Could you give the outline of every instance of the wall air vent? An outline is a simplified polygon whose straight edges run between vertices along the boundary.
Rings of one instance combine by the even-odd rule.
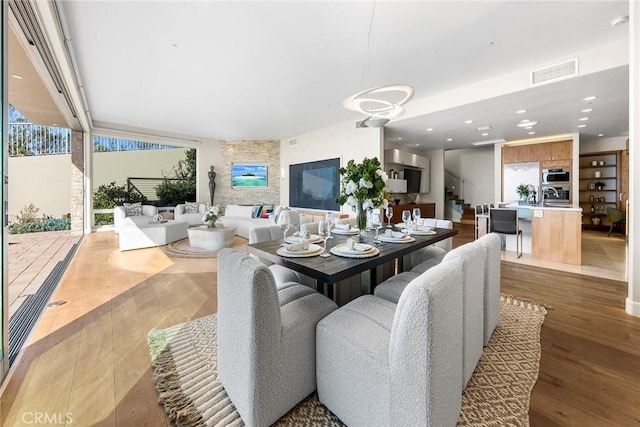
[[[578,58],[574,58],[574,59],[561,63],[531,71],[531,85],[535,85],[544,84],[577,76],[578,74]]]
[[[292,139],[288,141],[288,145],[291,146],[296,145],[297,143],[297,139]]]

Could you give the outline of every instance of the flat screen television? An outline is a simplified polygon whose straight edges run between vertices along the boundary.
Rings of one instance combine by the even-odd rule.
[[[417,169],[413,169],[405,168],[404,173],[404,178],[407,182],[407,193],[420,193],[421,170]]]
[[[340,158],[330,159],[297,164],[293,164],[289,166],[289,205],[293,207],[324,210],[339,211],[340,207],[334,200],[339,196],[340,188],[340,177],[339,173],[340,163]]]

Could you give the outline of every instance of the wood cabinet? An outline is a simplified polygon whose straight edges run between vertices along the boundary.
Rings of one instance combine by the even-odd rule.
[[[392,206],[393,210],[393,215],[391,219],[392,224],[402,223],[402,214],[403,210],[408,210],[412,212],[414,208],[420,208],[421,214],[421,218],[435,218],[435,203],[417,203],[413,204],[401,204]]]
[[[531,255],[533,259],[540,259],[569,264],[577,265],[581,265],[581,212],[577,210],[561,209],[542,209],[532,215],[531,234],[531,244],[532,250]]]
[[[503,147],[503,164],[514,163],[521,163],[532,162],[537,161],[536,156],[535,149],[533,145],[521,145],[517,146],[509,146]]]
[[[510,146],[503,147],[503,164],[514,163],[536,162],[572,160],[572,146],[573,142],[570,139],[565,141],[558,141],[546,143],[522,145]]]

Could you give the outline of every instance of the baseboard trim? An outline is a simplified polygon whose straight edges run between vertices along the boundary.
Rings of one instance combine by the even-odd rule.
[[[626,312],[630,315],[638,317],[640,317],[640,302],[630,300],[628,296],[626,299]]]

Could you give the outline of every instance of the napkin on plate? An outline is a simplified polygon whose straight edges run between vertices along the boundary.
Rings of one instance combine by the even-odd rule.
[[[347,222],[346,224],[336,224],[335,227],[337,229],[346,231],[350,231],[350,226]]]
[[[303,239],[307,239],[310,237],[310,233],[307,231],[298,231],[294,233],[293,236],[297,236],[303,238]]]
[[[395,231],[389,229],[384,232],[385,237],[395,238],[399,239],[405,237],[405,234],[401,232]]]
[[[284,246],[285,250],[289,251],[287,252],[292,252],[308,250],[309,248],[309,242],[306,240],[301,240],[301,241]]]
[[[346,244],[347,248],[351,250],[364,252],[370,249],[370,245],[364,245],[356,242],[354,238],[351,238],[347,239]]]

